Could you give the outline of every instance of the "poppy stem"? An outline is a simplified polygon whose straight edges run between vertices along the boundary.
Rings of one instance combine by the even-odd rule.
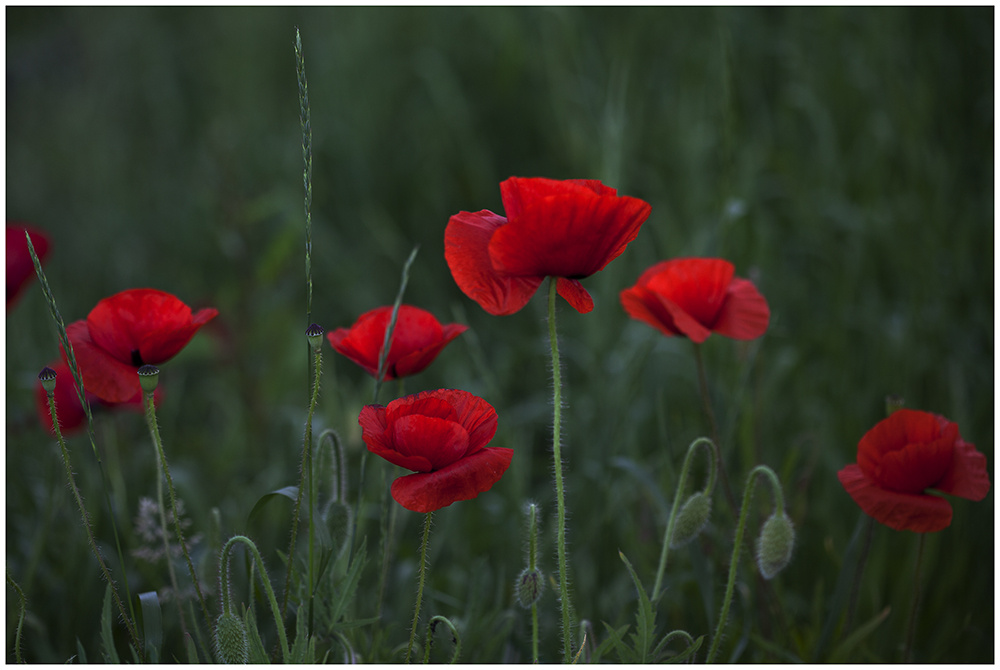
[[[561,451],[561,382],[560,363],[555,318],[555,305],[557,290],[557,277],[550,277],[550,285],[548,307],[548,323],[552,357],[553,379],[553,406],[554,410],[553,429],[553,453],[555,481],[557,500],[557,549],[559,576],[560,602],[562,623],[564,663],[570,663],[572,659],[572,627],[570,613],[571,606],[569,596],[566,551],[566,530]]]
[[[96,543],[88,515],[74,477],[69,454],[59,425],[54,396],[54,392],[47,392],[48,402],[54,431],[60,446],[63,461],[69,485],[81,515],[82,522],[85,529],[90,547],[98,561],[103,577],[110,587],[116,603],[136,650],[141,654],[143,648],[134,626],[133,620],[128,617],[114,581]]]
[[[913,642],[920,603],[921,588],[920,587],[920,573],[927,533],[919,533],[919,539],[915,573],[914,580],[914,595],[907,626],[906,638],[903,653],[903,662],[912,663],[913,647]]]
[[[153,391],[145,392],[145,413],[148,426],[158,454],[158,480],[165,476],[170,496],[174,525],[178,542],[184,555],[199,602],[209,630],[213,629],[212,622],[197,575],[190,557],[180,524],[180,515],[178,511],[175,491],[159,432],[156,419]],[[160,498],[161,522],[163,522],[163,502],[161,493]],[[164,536],[166,541],[166,528],[164,527]],[[168,552],[167,559],[169,565],[170,557]],[[181,594],[177,592],[178,602]],[[162,465],[162,476],[159,474]]]
[[[423,536],[421,547],[421,552],[418,585],[415,608],[410,637],[404,662],[405,664],[409,664],[413,648],[422,601],[426,570],[426,556],[431,523],[432,511],[425,514],[425,520]]]
[[[780,483],[775,473],[768,466],[759,465],[749,472],[746,482],[742,504],[740,511],[731,559],[728,580],[721,612],[708,654],[705,663],[712,663],[716,656],[728,616],[730,606],[734,592],[737,568],[745,529],[749,506],[756,483],[758,474],[764,474],[770,482],[775,500],[775,513],[781,516],[784,512],[784,501]]]
[[[174,591],[174,597],[182,632],[186,636],[188,633],[181,603],[181,595],[173,563],[169,541],[170,537],[167,523],[163,490],[163,469],[157,454],[156,460],[157,480],[156,484],[157,504],[161,526],[164,554],[171,585]]]
[[[736,502],[721,455],[722,446],[719,440],[719,435],[717,425],[708,390],[707,378],[703,361],[700,343],[693,343],[698,374],[700,392],[705,411],[709,421],[712,434],[712,440],[717,447],[715,452],[720,478],[726,498],[734,515],[738,513]]]
[[[707,438],[701,437],[693,441],[689,447],[683,464],[670,514],[665,532],[658,569],[651,597],[651,602],[655,603],[659,595],[666,565],[669,547],[671,543],[677,514],[681,506],[681,502],[692,457],[698,447],[703,447],[708,450],[710,462],[708,479],[704,491],[706,496],[710,496],[714,488],[717,459],[716,453],[717,449],[714,443]]]
[[[252,555],[261,581],[263,585],[275,620],[284,662],[289,663],[290,655],[287,638],[274,592],[264,564],[256,545],[248,537],[237,535],[230,538],[223,547],[220,556],[221,588],[228,591],[229,585],[229,563],[233,545],[238,542],[245,544]]]
[[[19,614],[14,643],[15,659],[17,664],[24,664],[21,654],[21,641],[22,629],[26,612],[26,598],[24,592],[11,576],[9,569],[6,569],[6,578],[8,583],[14,590],[18,596],[19,600]]]

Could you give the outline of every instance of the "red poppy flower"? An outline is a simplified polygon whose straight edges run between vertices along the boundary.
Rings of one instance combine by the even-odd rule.
[[[474,213],[463,211],[451,217],[445,232],[445,258],[456,282],[464,293],[493,315],[507,315],[517,312],[528,302],[546,276],[558,277],[557,290],[579,313],[587,313],[593,309],[593,299],[578,280],[600,271],[634,239],[650,212],[650,205],[639,199],[617,195],[615,190],[596,180],[559,180],[511,177],[499,185],[507,218],[485,210]]]
[[[179,353],[201,327],[218,314],[215,308],[206,308],[192,315],[191,309],[173,295],[153,289],[131,289],[101,300],[84,320],[74,322],[67,327],[67,333],[73,346],[86,389],[102,400],[114,403],[128,402],[141,392],[137,371],[144,364],[159,365]]]
[[[48,366],[56,372],[56,383],[54,395],[61,432],[66,436],[73,434],[84,427],[86,423],[86,415],[78,397],[73,377],[69,365],[57,360]],[[46,393],[40,381],[37,381],[35,391],[36,406],[40,424],[54,435],[53,426]],[[142,397],[141,393],[125,403],[110,403],[102,401],[90,392],[85,390],[88,402],[93,410],[100,407],[128,409],[139,412],[143,412]],[[159,405],[162,395],[161,388],[157,388],[154,394],[154,404]]]
[[[985,456],[960,437],[958,425],[939,415],[914,410],[900,409],[878,423],[862,437],[859,443],[857,461],[838,472],[840,482],[862,510],[877,521],[896,530],[909,530],[922,533],[939,531],[951,524],[952,508],[946,499],[923,492],[929,488],[972,500],[981,500],[987,495],[990,485]]]
[[[492,406],[480,398],[462,390],[441,389],[423,392],[394,400],[388,406],[368,405],[360,412],[359,421],[368,450],[394,464],[418,472],[394,480],[391,489],[392,497],[406,509],[422,513],[435,511],[458,501],[472,499],[491,488],[507,470],[513,454],[511,449],[486,447],[497,430],[497,416]]]
[[[750,280],[734,277],[734,264],[722,259],[698,258],[680,258],[661,262],[647,269],[639,278],[635,285],[621,292],[620,298],[625,311],[634,319],[647,323],[668,336],[683,335],[700,344],[713,332],[735,339],[748,340],[760,337],[768,327],[770,312],[766,301]]]
[[[456,323],[443,325],[428,311],[405,304],[400,306],[387,361],[384,381],[417,374],[429,365],[446,345],[467,329],[466,325]],[[378,372],[379,354],[384,343],[385,333],[391,317],[392,306],[383,306],[362,314],[350,329],[340,328],[326,335],[334,349],[363,368],[374,377]]]
[[[40,231],[13,221],[7,223],[6,232],[6,303],[8,313],[15,303],[22,289],[36,273],[30,255],[25,237],[25,229],[29,234],[34,248],[40,262],[44,263],[49,249],[49,240],[46,234]]]

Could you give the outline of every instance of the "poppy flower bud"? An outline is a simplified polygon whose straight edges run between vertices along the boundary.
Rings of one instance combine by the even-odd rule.
[[[137,372],[139,376],[140,385],[144,393],[153,393],[157,387],[159,370],[156,366],[147,364],[140,367]]]
[[[670,548],[677,548],[686,544],[697,536],[708,522],[711,511],[711,498],[700,491],[690,496],[677,515],[670,543]]]
[[[324,334],[324,329],[317,324],[313,323],[307,329],[305,333],[314,352],[319,351],[322,344],[322,338]]]
[[[224,613],[217,619],[215,640],[216,652],[220,662],[227,664],[248,664],[249,648],[246,628],[240,618],[233,615]]]
[[[49,396],[53,395],[56,384],[57,373],[52,368],[46,367],[39,373],[38,378],[45,391]]]
[[[539,600],[544,590],[544,575],[537,569],[525,568],[519,576],[515,589],[517,598],[519,603],[523,608],[528,609]]]
[[[771,579],[789,563],[794,545],[795,534],[793,526],[787,515],[783,512],[772,514],[766,521],[757,542],[756,558],[761,575],[766,579]]]
[[[903,408],[905,404],[905,400],[901,396],[893,394],[885,396],[885,409],[887,418],[896,411]]]

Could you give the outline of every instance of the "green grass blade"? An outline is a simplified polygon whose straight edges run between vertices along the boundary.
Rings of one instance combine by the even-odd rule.
[[[849,656],[856,646],[871,634],[889,615],[891,608],[887,606],[875,616],[852,633],[841,643],[835,648],[830,657],[829,661],[832,663],[846,663]]]
[[[146,662],[159,663],[159,649],[162,643],[162,616],[158,597],[155,590],[138,594],[140,606]]]
[[[640,581],[631,564],[620,550],[618,554],[626,566],[637,589],[640,606],[636,614],[637,624],[636,632],[632,637],[635,644],[638,662],[643,663],[649,662],[650,657],[649,653],[652,645],[655,628],[655,612],[647,595]]]
[[[112,597],[110,585],[106,587],[101,619],[101,632],[103,655],[107,663],[119,664],[121,662],[115,646],[112,628]]]

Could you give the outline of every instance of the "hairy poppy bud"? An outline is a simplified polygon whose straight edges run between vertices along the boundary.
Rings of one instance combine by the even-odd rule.
[[[793,526],[789,518],[783,512],[779,515],[773,513],[764,524],[757,542],[757,562],[761,575],[766,579],[771,579],[789,563],[794,545],[795,534]]]
[[[241,619],[231,614],[223,614],[217,619],[215,640],[217,656],[222,663],[229,664],[248,664],[249,648],[246,629]]]
[[[525,568],[518,578],[515,589],[519,604],[524,608],[529,608],[539,600],[544,590],[544,577],[538,569]]]
[[[322,344],[322,338],[324,334],[324,329],[317,324],[313,323],[307,329],[305,333],[314,352],[319,351]]]
[[[139,376],[140,385],[144,393],[153,393],[157,387],[159,370],[156,366],[147,364],[140,367],[137,372]]]
[[[51,396],[54,392],[56,384],[57,373],[52,368],[46,367],[39,373],[38,378],[43,388],[47,394]]]
[[[711,498],[700,491],[690,496],[677,515],[670,543],[670,548],[677,548],[687,543],[696,537],[706,525],[709,519],[711,511]]]

